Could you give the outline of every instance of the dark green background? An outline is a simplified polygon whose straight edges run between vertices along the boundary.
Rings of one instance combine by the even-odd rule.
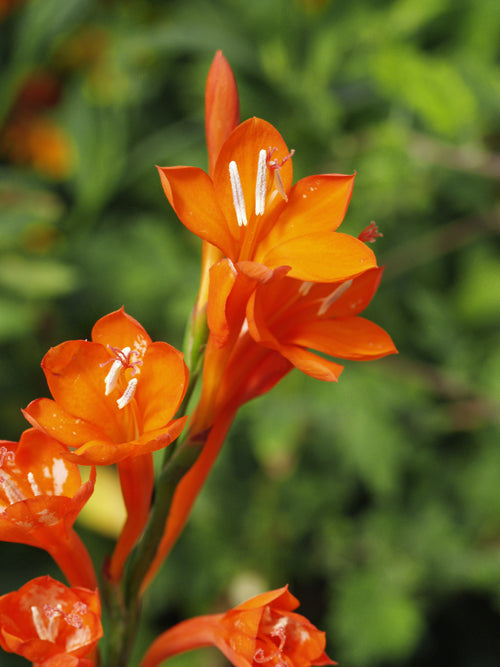
[[[0,24],[0,105],[4,126],[9,122],[23,78],[38,67],[51,73],[62,86],[59,102],[44,112],[70,135],[77,161],[70,177],[56,181],[3,157],[0,168],[0,410],[3,439],[17,439],[26,425],[18,409],[47,391],[39,363],[47,348],[69,338],[88,338],[94,320],[122,305],[157,338],[181,347],[183,330],[197,290],[200,243],[172,215],[153,165],[206,165],[203,118],[204,81],[215,51],[221,47],[233,68],[240,88],[242,119],[255,115],[274,123],[294,152],[295,178],[322,172],[357,173],[353,199],[342,229],[356,235],[374,219],[384,234],[374,247],[387,272],[367,315],[391,333],[401,354],[367,364],[348,362],[338,385],[322,384],[294,372],[269,395],[244,408],[185,532],[150,595],[140,646],[176,620],[232,606],[242,594],[289,584],[302,603],[302,611],[328,633],[328,653],[344,667],[494,667],[500,665],[500,344],[500,276],[498,203],[500,88],[498,66],[500,23],[497,0],[362,0],[321,2],[290,0],[35,0],[23,4]],[[55,568],[40,551],[2,543],[1,594]],[[216,651],[199,652],[176,659],[179,666],[224,665]],[[86,530],[82,534],[100,563],[111,544]],[[26,661],[2,654],[1,665],[23,665]],[[87,46],[75,65],[74,49],[83,41]]]

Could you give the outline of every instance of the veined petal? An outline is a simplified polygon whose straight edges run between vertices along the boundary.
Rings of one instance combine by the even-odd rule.
[[[361,360],[377,359],[387,355],[396,353],[396,349],[390,337],[382,328],[370,321],[360,317],[350,317],[330,320],[322,319],[305,320],[297,323],[287,336],[287,342],[312,348],[326,354],[344,359]]]
[[[269,123],[257,118],[251,118],[240,125],[234,130],[222,148],[216,163],[214,174],[214,188],[218,203],[230,225],[232,236],[240,241],[243,234],[254,234],[255,191],[257,176],[259,154],[261,150],[277,149],[273,154],[273,159],[282,160],[290,154],[281,134]],[[229,175],[229,165],[233,160],[236,164],[241,182],[248,220],[248,228],[239,227],[234,205],[233,196]],[[285,193],[289,192],[291,187],[293,174],[292,161],[287,159],[279,170]],[[271,215],[274,210],[285,203],[281,196],[276,196],[273,201],[266,204],[265,216]]]
[[[145,354],[135,395],[136,400],[142,415],[142,427],[144,432],[152,431],[162,427],[173,418],[184,396],[188,381],[188,372],[181,353],[165,342],[155,342],[150,345]]]
[[[319,232],[308,235],[291,239],[271,249],[263,259],[263,263],[273,268],[283,265],[288,265],[292,267],[287,275],[304,281],[325,282],[339,282],[356,276],[370,268],[376,267],[376,259],[373,251],[357,239],[346,234],[334,232]]]
[[[132,350],[136,350],[141,359],[146,348],[152,342],[150,337],[140,323],[125,312],[123,307],[118,310],[111,313],[99,319],[94,326],[92,330],[92,340],[107,347],[109,345],[121,349],[129,346]]]
[[[202,169],[191,167],[159,167],[158,169],[165,194],[180,220],[193,233],[216,246],[227,256],[234,256],[235,249],[234,240],[231,235],[230,230],[216,199],[212,182],[208,175]]]
[[[331,232],[336,230],[343,221],[351,197],[355,175],[326,174],[309,176],[297,182],[291,190],[287,206],[283,210],[274,224],[272,229],[262,245],[262,254],[266,255],[266,249],[270,249],[290,239],[319,232]]]

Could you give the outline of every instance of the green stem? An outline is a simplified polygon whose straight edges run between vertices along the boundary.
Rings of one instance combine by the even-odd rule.
[[[161,472],[157,482],[155,503],[152,508],[149,520],[141,540],[136,547],[132,555],[127,573],[125,587],[125,601],[127,605],[133,604],[139,595],[142,582],[148,571],[155,556],[163,534],[175,491],[180,481],[193,465],[201,452],[204,444],[204,440],[194,441],[188,440],[181,445]]]

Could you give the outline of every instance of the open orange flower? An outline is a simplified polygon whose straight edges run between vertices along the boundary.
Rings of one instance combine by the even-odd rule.
[[[336,664],[325,653],[325,634],[312,625],[305,617],[293,612],[299,605],[298,601],[288,590],[288,586],[256,596],[224,614],[216,614],[198,617],[182,622],[163,633],[151,646],[139,667],[157,667],[163,660],[182,652],[210,645],[216,646],[235,667],[257,667],[265,663],[267,667],[306,667]]]
[[[96,575],[88,553],[72,526],[78,514],[93,492],[95,480],[95,468],[86,484],[82,484],[78,466],[64,459],[66,450],[63,445],[40,431],[29,429],[23,433],[19,443],[0,441],[0,540],[27,544],[44,549],[53,557],[71,584],[94,588],[96,584]]]
[[[332,282],[350,279],[376,264],[373,252],[357,238],[336,231],[343,219],[350,199],[354,177],[336,174],[317,175],[302,179],[292,187],[292,156],[278,131],[264,120],[252,118],[239,125],[230,135],[220,150],[212,178],[197,167],[171,167],[159,169],[165,194],[184,225],[198,236],[216,246],[243,272],[257,279],[268,279],[270,270],[283,266],[289,267],[289,276],[308,281]]]
[[[35,400],[23,412],[31,424],[51,435],[68,447],[75,448],[68,458],[79,463],[90,465],[106,465],[155,451],[168,445],[181,433],[187,418],[173,418],[183,398],[187,384],[187,370],[181,353],[165,342],[153,342],[142,326],[121,308],[97,321],[92,331],[92,341],[80,340],[68,341],[50,349],[41,363],[54,400],[44,398]]]
[[[0,645],[3,650],[23,656],[39,667],[92,667],[94,660],[89,656],[102,635],[100,616],[100,604],[98,592],[80,587],[69,588],[48,576],[44,576],[30,581],[17,591],[9,593],[0,597]]]
[[[265,285],[259,285],[250,297],[247,309],[247,319],[249,332],[256,342],[277,351],[295,366],[312,377],[329,381],[336,380],[344,367],[309,350],[315,350],[323,354],[343,359],[360,360],[377,359],[397,352],[389,335],[377,325],[358,315],[367,307],[378,287],[382,274],[382,268],[373,268],[350,280],[337,283],[321,283],[301,282],[285,276],[275,278]]]

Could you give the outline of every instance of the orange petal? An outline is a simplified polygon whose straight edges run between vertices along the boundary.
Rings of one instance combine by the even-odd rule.
[[[356,276],[368,269],[376,266],[376,259],[371,249],[357,239],[349,235],[335,232],[321,232],[291,239],[270,250],[262,260],[264,264],[273,268],[283,265],[291,266],[288,276],[306,281],[323,282],[340,282]]]
[[[150,337],[140,323],[125,312],[123,307],[118,310],[111,313],[103,317],[97,321],[92,330],[92,340],[105,346],[109,345],[121,349],[127,346],[140,352],[142,357],[146,347],[152,342]]]
[[[342,293],[327,310],[327,317],[345,317],[358,315],[367,307],[377,290],[382,277],[383,269],[377,267],[365,271],[354,279],[351,286]],[[311,299],[313,295],[314,286],[311,292]]]
[[[188,372],[181,353],[165,342],[155,342],[150,345],[145,354],[139,377],[135,398],[142,414],[142,430],[146,432],[161,428],[173,418],[184,396],[188,381]]]
[[[232,263],[226,259],[220,261],[210,269],[210,275],[209,292],[207,306],[207,321],[215,346],[219,348],[223,347],[226,343],[229,335],[229,325],[226,313],[226,306],[227,300],[236,280],[237,274]]]
[[[288,203],[281,213],[264,243],[265,248],[271,248],[293,238],[320,232],[331,232],[336,230],[343,220],[351,197],[355,175],[326,174],[311,176],[298,181],[293,187],[290,193]]]
[[[31,425],[54,437],[60,442],[69,447],[77,447],[88,441],[106,437],[105,434],[95,425],[73,416],[69,414],[54,401],[46,398],[41,398],[33,401],[22,411],[24,416]]]
[[[141,455],[161,449],[167,446],[179,436],[185,425],[188,417],[182,417],[171,422],[165,427],[144,433],[141,437],[134,441],[117,444],[102,440],[87,442],[76,450],[67,454],[68,460],[84,465],[108,465],[119,462],[128,457]]]
[[[21,436],[15,455],[15,461],[20,470],[24,472],[25,477],[29,471],[33,474],[39,490],[42,495],[60,495],[72,497],[82,485],[80,473],[78,467],[64,458],[67,451],[66,447],[58,441],[43,432],[36,429],[27,429]]]
[[[193,233],[216,246],[227,256],[234,256],[234,240],[231,236],[226,220],[217,203],[212,182],[208,175],[202,169],[191,167],[158,167],[163,189],[168,199],[182,223]]]
[[[342,365],[323,358],[301,347],[294,345],[280,345],[280,353],[287,358],[293,365],[301,371],[310,376],[323,381],[337,381],[343,369]]]
[[[259,594],[256,596],[238,605],[234,609],[234,611],[241,610],[248,610],[262,607],[270,605],[274,608],[282,610],[292,611],[300,605],[299,600],[288,591],[288,584],[278,589]]]
[[[222,148],[215,167],[214,176],[214,187],[218,203],[230,225],[232,235],[237,239],[241,239],[243,234],[252,234],[255,226],[255,193],[259,153],[262,149],[277,148],[272,157],[279,160],[283,159],[290,153],[281,135],[269,122],[256,118],[251,118],[237,127],[230,136]],[[229,173],[229,165],[230,161],[235,161],[237,166],[243,192],[248,223],[248,228],[238,228]],[[289,192],[291,187],[293,174],[292,161],[288,159],[280,169],[280,173],[285,192]],[[267,204],[264,216],[270,215],[275,207],[284,205],[284,201],[278,195],[272,204]]]
[[[121,415],[114,399],[110,396],[105,396],[105,377],[109,370],[109,353],[102,344],[86,341],[67,341],[49,350],[43,359],[42,364],[51,393],[56,402],[69,414],[82,419],[91,424],[97,424],[110,440],[119,442],[123,437],[121,425]]]
[[[215,56],[208,74],[205,91],[205,123],[208,154],[209,160],[209,174],[213,173],[216,160],[222,146],[239,121],[239,101],[236,83],[233,73],[227,61],[219,49]]]
[[[376,359],[397,352],[395,347],[390,337],[382,328],[370,321],[360,317],[349,317],[340,319],[326,320],[308,320],[296,323],[287,338],[287,342],[312,348],[326,354],[344,359],[361,360]]]

